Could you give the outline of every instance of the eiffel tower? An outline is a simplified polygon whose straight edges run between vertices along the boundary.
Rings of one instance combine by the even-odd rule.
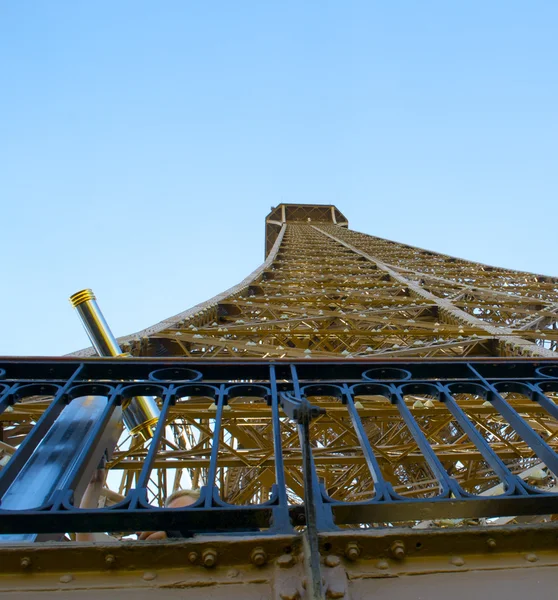
[[[179,356],[197,358],[320,358],[414,357],[435,358],[509,356],[558,357],[558,278],[489,266],[394,242],[351,230],[345,217],[334,206],[281,204],[266,217],[266,261],[238,285],[195,307],[135,334],[119,339],[122,349],[134,356]],[[88,350],[74,354],[78,356],[94,355]]]
[[[282,204],[272,209],[265,221],[265,262],[238,285],[199,305],[137,333],[118,339],[123,351],[137,357],[181,357],[193,361],[261,360],[265,361],[392,360],[426,361],[500,357],[558,358],[558,278],[489,266],[379,238],[350,229],[347,218],[334,206]],[[219,457],[218,485],[222,499],[232,504],[257,504],[269,500],[275,482],[270,414],[261,398],[239,397],[230,402],[224,425],[224,444]],[[149,486],[151,502],[162,505],[168,493],[184,487],[198,487],[207,483],[212,420],[207,416],[214,407],[211,400],[202,396],[172,410],[164,448],[160,453]],[[327,414],[313,421],[310,431],[316,445],[315,466],[329,496],[339,500],[357,501],[371,498],[374,486],[347,413],[332,397],[315,397],[312,402],[327,409]],[[439,486],[400,417],[384,398],[361,396],[358,403],[365,428],[384,475],[397,493],[416,498],[431,497]],[[496,493],[500,481],[446,409],[435,407],[427,393],[405,397],[440,461],[465,490],[475,494]],[[468,416],[511,472],[548,486],[553,480],[529,447],[482,398],[466,393],[459,395]],[[107,502],[116,502],[132,490],[146,453],[146,442],[138,435],[124,434],[111,461]],[[291,503],[300,502],[303,494],[301,456],[294,424],[282,420],[282,435],[287,491]],[[508,392],[505,397],[554,450],[558,447],[558,429],[552,417],[533,410],[531,401],[519,393]],[[75,357],[95,355],[91,348],[74,353]]]
[[[346,217],[334,206],[280,204],[265,219],[265,262],[238,285],[195,307],[137,333],[115,340],[90,289],[70,297],[94,346],[58,359],[5,357],[0,362],[0,591],[75,597],[107,596],[145,598],[159,592],[169,597],[227,598],[236,593],[247,599],[302,600],[333,598],[465,597],[488,590],[493,598],[523,597],[535,590],[541,598],[554,597],[555,578],[556,554],[558,499],[558,278],[487,266],[350,230]],[[201,489],[197,502],[182,508],[165,504],[173,492]],[[133,531],[156,532],[164,541],[139,541],[129,538]]]

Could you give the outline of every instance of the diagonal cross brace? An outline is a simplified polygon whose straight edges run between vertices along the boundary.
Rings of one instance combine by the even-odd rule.
[[[380,269],[388,274],[395,281],[400,283],[419,296],[436,304],[440,310],[448,314],[459,322],[483,329],[489,334],[497,338],[502,345],[507,345],[519,354],[527,354],[531,356],[556,358],[558,353],[542,347],[531,341],[522,338],[514,334],[513,330],[507,327],[495,326],[490,325],[478,318],[462,310],[446,299],[436,296],[411,280],[406,278],[388,265],[340,238],[329,233],[317,226],[312,227],[319,232],[373,263]]]

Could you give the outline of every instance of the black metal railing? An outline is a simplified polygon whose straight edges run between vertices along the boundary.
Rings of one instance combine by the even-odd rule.
[[[0,472],[0,534],[42,534],[59,532],[176,530],[185,532],[292,533],[294,527],[307,524],[313,533],[351,526],[365,527],[395,522],[558,513],[558,496],[551,485],[541,486],[521,475],[537,464],[551,482],[558,473],[558,458],[554,443],[558,430],[558,361],[509,360],[374,362],[202,362],[137,359],[44,360],[4,359],[0,361],[0,412],[5,434],[2,449],[14,452]],[[154,434],[135,464],[136,482],[119,503],[100,509],[81,509],[76,502],[101,460],[109,460],[118,438],[121,409],[132,397],[156,396],[161,412]],[[194,505],[181,508],[154,507],[149,498],[149,486],[154,468],[188,468],[187,447],[164,451],[166,430],[179,407],[193,406],[197,402],[208,440],[196,455],[205,466],[200,498]],[[266,464],[274,479],[266,501],[237,503],[228,501],[222,478],[227,459],[240,461],[245,475]],[[239,423],[265,437],[269,453],[251,463],[249,449],[230,445],[231,418],[237,427]],[[468,459],[483,467],[487,479],[467,480],[464,474]],[[127,458],[123,455],[114,468],[125,468]],[[248,399],[239,410],[235,403],[238,398]],[[331,465],[339,465],[330,478]]]

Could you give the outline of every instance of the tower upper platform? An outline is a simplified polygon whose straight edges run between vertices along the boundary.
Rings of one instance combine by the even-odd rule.
[[[348,227],[348,219],[333,205],[299,204],[286,204],[282,203],[276,207],[272,207],[271,211],[266,218],[266,233],[265,256],[267,257],[284,223],[293,222],[310,222],[331,223],[339,225],[344,227]]]

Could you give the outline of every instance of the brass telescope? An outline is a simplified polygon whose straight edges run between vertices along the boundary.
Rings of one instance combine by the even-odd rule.
[[[129,357],[129,353],[123,353],[116,339],[113,335],[97,304],[95,296],[90,288],[74,293],[69,299],[72,305],[76,309],[89,338],[98,355],[104,357]],[[149,396],[136,396],[123,404],[123,423],[131,435],[139,435],[145,440],[151,439],[154,428],[159,418],[160,412],[154,398]]]

